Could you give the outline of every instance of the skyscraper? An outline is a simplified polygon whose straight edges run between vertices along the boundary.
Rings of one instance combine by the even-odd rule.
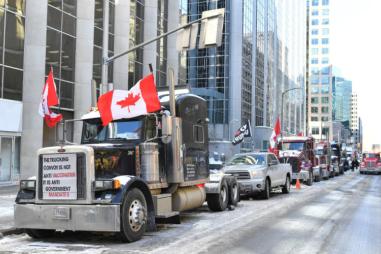
[[[312,135],[315,139],[327,139],[332,140],[333,101],[332,92],[332,79],[334,72],[334,68],[332,68],[330,58],[330,4],[329,0],[312,0],[307,1],[308,23],[308,80],[308,98],[307,102],[308,106],[308,133]]]

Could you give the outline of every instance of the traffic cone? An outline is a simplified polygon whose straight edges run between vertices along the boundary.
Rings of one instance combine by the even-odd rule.
[[[296,189],[301,189],[301,185],[299,179],[300,178],[297,178],[296,183]]]

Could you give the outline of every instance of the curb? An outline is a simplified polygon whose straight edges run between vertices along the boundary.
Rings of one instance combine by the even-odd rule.
[[[23,230],[21,229],[16,228],[12,227],[13,228],[1,229],[0,230],[0,239],[4,237],[5,236],[11,235],[14,234],[19,234],[23,233]]]

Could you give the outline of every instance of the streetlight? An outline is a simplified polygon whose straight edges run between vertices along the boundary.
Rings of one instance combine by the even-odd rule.
[[[284,95],[289,92],[293,90],[299,89],[303,89],[300,87],[294,87],[296,88],[291,88],[286,90],[282,92],[281,103],[281,138],[283,144],[283,107]]]

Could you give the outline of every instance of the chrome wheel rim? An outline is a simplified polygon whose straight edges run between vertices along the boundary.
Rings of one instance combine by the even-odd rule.
[[[144,224],[146,220],[145,215],[144,207],[141,202],[140,200],[133,200],[129,208],[129,223],[131,230],[135,232],[139,231]]]
[[[220,194],[222,198],[222,202],[225,203],[227,198],[227,196],[226,189],[223,185],[220,192]]]

